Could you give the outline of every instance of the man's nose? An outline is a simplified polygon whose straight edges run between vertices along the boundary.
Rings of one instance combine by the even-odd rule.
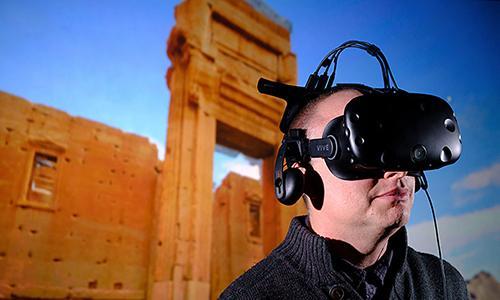
[[[407,171],[403,171],[397,172],[391,171],[393,172],[385,172],[384,175],[384,179],[388,179],[392,178],[394,179],[398,179],[402,178],[407,175],[408,172]]]

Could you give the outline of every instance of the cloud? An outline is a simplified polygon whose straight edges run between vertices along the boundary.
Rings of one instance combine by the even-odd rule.
[[[253,179],[260,180],[261,176],[261,169],[259,165],[255,164],[251,164],[250,162],[238,158],[235,160],[230,161],[226,163],[225,162],[224,168],[225,167],[228,173],[233,172]]]
[[[454,257],[454,260],[462,265],[467,261],[474,258],[474,257],[478,255],[479,251],[477,250],[470,250],[472,251],[467,251],[458,255]]]
[[[444,254],[452,252],[465,246],[484,238],[493,239],[500,239],[500,204],[491,208],[476,211],[456,216],[446,216],[438,219],[439,232],[442,245],[442,250]],[[432,253],[437,253],[434,237],[434,229],[432,220],[414,225],[408,227],[409,243],[416,249],[423,252]]]
[[[215,149],[216,152],[219,153],[224,156],[232,158],[232,159],[237,158],[237,156],[241,153],[236,150],[231,148],[220,145],[221,144],[216,144]]]
[[[460,271],[464,278],[471,278],[480,271],[487,271],[492,274],[497,278],[500,278],[500,260],[498,254],[500,250],[500,222],[498,222],[500,215],[500,205],[487,209],[480,210],[456,216],[448,216],[438,219],[438,223],[443,257]],[[408,227],[409,244],[414,248],[419,251],[433,254],[437,256],[437,248],[435,238],[433,223],[430,221]]]
[[[256,180],[260,180],[261,176],[262,162],[261,160],[249,157],[237,151],[235,156],[235,151],[230,149],[230,152],[222,151],[220,147],[216,147],[216,151],[214,155],[213,186],[215,190],[218,187],[229,172],[233,172],[244,176],[252,178]]]
[[[160,142],[154,138],[148,137],[149,141],[153,144],[156,145],[158,152],[158,159],[160,160],[164,160],[165,152],[165,144]]]
[[[460,191],[460,192],[455,193],[453,197],[453,203],[456,207],[460,207],[464,206],[468,204],[472,204],[478,202],[485,197],[486,193],[484,191],[480,191],[464,192]]]
[[[491,186],[500,186],[500,163],[496,163],[489,167],[472,173],[452,185],[452,190],[475,190],[485,188]]]

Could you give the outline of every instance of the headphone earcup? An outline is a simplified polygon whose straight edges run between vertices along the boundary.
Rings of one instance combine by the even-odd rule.
[[[300,170],[296,168],[290,168],[283,172],[283,178],[285,191],[284,196],[278,199],[282,204],[289,206],[295,204],[304,193],[304,176]]]
[[[312,167],[308,167],[305,173],[304,192],[309,198],[314,208],[318,210],[322,208],[324,201],[324,186],[323,181],[321,177]]]
[[[421,186],[421,181],[420,177],[416,176],[418,177],[415,177],[415,184],[414,193],[418,192],[420,190]]]

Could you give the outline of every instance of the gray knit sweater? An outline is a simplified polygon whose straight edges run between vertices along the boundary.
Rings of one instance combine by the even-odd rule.
[[[306,227],[304,217],[296,217],[292,221],[286,238],[270,255],[250,269],[236,280],[220,295],[220,299],[362,299],[354,288],[350,286],[341,274],[334,269],[331,254],[328,248],[327,240],[315,234]],[[406,229],[402,228],[390,239],[389,244],[396,254],[392,262],[383,287],[377,291],[376,299],[443,299],[442,280],[439,259],[432,255],[418,252],[407,246]],[[454,267],[445,261],[445,267],[448,299],[467,299],[467,291],[464,279]]]

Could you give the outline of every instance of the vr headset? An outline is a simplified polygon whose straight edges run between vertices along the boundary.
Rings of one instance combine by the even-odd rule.
[[[461,156],[462,144],[458,124],[453,111],[446,101],[436,96],[406,92],[398,88],[386,58],[377,46],[369,43],[358,41],[348,41],[326,55],[309,79],[304,87],[289,85],[260,78],[258,85],[259,92],[280,98],[286,101],[286,108],[280,124],[280,129],[284,135],[276,160],[274,176],[275,193],[279,201],[286,205],[293,205],[305,192],[311,199],[316,209],[322,206],[324,190],[321,178],[308,163],[313,156],[323,158],[331,173],[340,179],[353,180],[372,178],[381,178],[386,171],[407,171],[409,175],[416,177],[417,189],[426,184],[422,171],[436,169],[453,163]],[[321,139],[307,139],[305,129],[290,129],[290,124],[300,111],[310,102],[323,95],[332,93],[344,89],[354,89],[363,94],[351,100],[345,108],[344,114],[331,120],[326,126]],[[384,88],[374,88],[359,84],[339,84],[333,85],[338,58],[341,52],[348,48],[359,48],[374,56],[380,63],[384,84]],[[295,163],[306,169],[305,175],[296,168],[291,168]],[[333,71],[329,71],[333,63]]]

